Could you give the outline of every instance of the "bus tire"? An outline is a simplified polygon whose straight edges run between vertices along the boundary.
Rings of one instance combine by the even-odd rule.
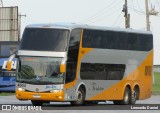
[[[85,93],[83,89],[80,87],[77,93],[77,98],[79,98],[75,101],[73,101],[72,100],[71,105],[74,105],[79,106],[84,104],[85,97]]]
[[[131,92],[129,88],[127,87],[126,86],[124,93],[123,100],[115,100],[112,102],[116,105],[126,105],[130,104]]]
[[[138,98],[139,94],[137,93],[139,93],[136,89],[135,87],[132,94],[131,93],[130,104],[133,105],[137,102],[136,101],[139,97]]]
[[[43,105],[43,101],[35,100],[31,100],[32,105],[37,106],[42,106]]]

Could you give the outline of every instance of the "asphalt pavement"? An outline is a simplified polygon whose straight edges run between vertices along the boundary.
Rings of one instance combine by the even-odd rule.
[[[91,113],[98,112],[105,112],[106,110],[110,110],[111,113],[113,112],[113,113],[117,112],[118,113],[122,112],[124,113],[129,110],[130,110],[129,113],[136,112],[134,111],[139,112],[139,109],[137,111],[137,106],[143,108],[145,108],[146,106],[146,109],[140,110],[141,112],[139,113],[143,113],[145,110],[145,113],[156,112],[160,112],[160,95],[155,95],[150,98],[145,100],[139,100],[135,103],[137,104],[132,106],[130,105],[113,105],[113,102],[109,101],[103,102],[99,102],[99,104],[98,105],[94,105],[78,106],[71,106],[69,102],[63,102],[65,103],[59,102],[52,102],[49,104],[44,104],[46,105],[42,106],[42,110],[47,110],[47,113],[49,112],[64,113],[68,112],[71,113],[81,113],[83,112],[88,113],[93,112]],[[32,106],[31,102],[29,101],[21,101],[17,100],[15,96],[0,96],[0,104],[3,105],[9,105]],[[34,113],[40,113],[43,111],[31,111]],[[153,108],[155,107],[155,110],[149,110],[147,107]],[[16,113],[20,111],[11,111],[13,113],[15,112]],[[156,107],[158,107],[158,111],[156,108]],[[6,113],[10,111],[5,111]],[[2,112],[4,112],[3,110]],[[44,111],[42,112],[44,113]]]

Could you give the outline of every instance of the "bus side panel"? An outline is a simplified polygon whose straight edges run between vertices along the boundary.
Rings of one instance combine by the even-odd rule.
[[[152,80],[153,74],[152,76],[153,72],[152,74],[153,69],[152,71],[153,65],[153,51],[151,51],[149,55],[144,61],[141,66],[141,72],[142,78],[141,76],[141,81],[143,81],[142,86],[142,90],[140,90],[140,99],[145,99],[151,97],[152,93]]]
[[[153,61],[152,60],[153,51],[150,52],[146,51],[145,52],[141,51],[126,51],[124,50],[120,51],[118,50],[100,49],[97,50],[92,48],[82,48],[82,34],[81,36],[80,47],[77,67],[76,78],[75,80],[69,83],[65,84],[66,94],[69,97],[74,97],[70,100],[74,100],[76,96],[76,92],[80,85],[79,84],[83,83],[86,87],[86,100],[121,100],[123,99],[124,91],[126,86],[129,85],[131,86],[131,90],[133,90],[134,86],[137,85],[140,87],[140,98],[138,99],[144,99],[150,97],[151,93],[151,84],[152,80],[151,77],[145,76],[145,71],[144,67],[149,66],[153,67],[152,66]],[[81,80],[80,73],[81,63],[102,63],[107,64],[105,63],[111,64],[109,63],[116,64],[124,64],[127,66],[132,66],[127,68],[127,73],[122,80],[111,80],[113,81],[108,80],[102,81],[104,80],[99,81],[95,80]],[[92,92],[93,87],[92,83],[97,83],[97,91]],[[150,83],[148,88],[145,86],[148,82]],[[136,62],[134,62],[130,64],[130,60]],[[88,57],[86,60],[86,56]],[[66,101],[68,100],[67,98]]]
[[[128,64],[125,66],[127,66],[126,70],[130,72],[127,76],[126,74],[122,80],[103,80],[99,81],[95,80],[82,80],[79,78],[80,72],[80,62],[79,60],[78,67],[78,71],[76,74],[77,79],[73,82],[70,83],[70,89],[68,86],[68,90],[65,92],[72,96],[69,97],[76,97],[75,92],[78,87],[78,86],[80,83],[84,83],[86,87],[86,100],[122,100],[123,98],[125,88],[128,84],[131,88],[131,90],[133,90],[135,85],[138,85],[140,89],[140,94],[139,99],[145,99],[150,97],[151,96],[152,78],[152,74],[150,68],[152,68],[153,62],[153,51],[151,51],[146,57],[139,65],[132,64]],[[93,91],[93,85],[90,85],[93,83],[97,83],[97,86],[95,87],[98,87],[96,91]],[[92,50],[81,49],[82,52],[84,50],[86,54]],[[82,55],[81,55],[80,59],[84,56]],[[73,100],[76,98],[72,98]],[[130,70],[135,69],[132,71]],[[75,84],[72,83],[76,82],[75,83]],[[147,70],[149,69],[150,71]],[[149,74],[151,75],[148,75]]]
[[[123,98],[125,87],[128,85],[130,85],[132,90],[133,90],[134,86],[137,85],[140,87],[140,95],[139,99],[146,99],[150,97],[151,96],[152,88],[152,70],[151,72],[150,68],[148,72],[145,68],[147,66],[151,66],[152,68],[153,60],[153,51],[151,51],[147,57],[136,69],[137,70],[135,70],[122,80],[112,86],[89,98],[86,99],[89,100],[122,100]],[[148,76],[145,75],[147,72]]]

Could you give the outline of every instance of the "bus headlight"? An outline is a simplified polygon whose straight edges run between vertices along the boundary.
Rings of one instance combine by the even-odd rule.
[[[22,88],[18,88],[18,91],[24,91],[26,90]]]
[[[49,92],[53,93],[57,93],[63,91],[61,90],[52,90]]]

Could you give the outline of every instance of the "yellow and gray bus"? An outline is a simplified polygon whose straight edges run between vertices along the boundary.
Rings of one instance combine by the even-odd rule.
[[[31,100],[33,105],[41,105],[44,103],[55,102],[69,102],[73,105],[81,105],[87,103],[95,104],[99,102],[108,100],[113,102],[115,104],[135,104],[136,100],[142,100],[151,97],[152,93],[152,78],[153,56],[153,37],[150,32],[127,29],[103,27],[92,26],[86,25],[57,23],[55,24],[42,24],[30,25],[25,28],[19,48],[16,56],[18,60],[17,68],[16,91],[16,97],[20,100]],[[9,61],[7,67],[9,69],[10,65]]]

